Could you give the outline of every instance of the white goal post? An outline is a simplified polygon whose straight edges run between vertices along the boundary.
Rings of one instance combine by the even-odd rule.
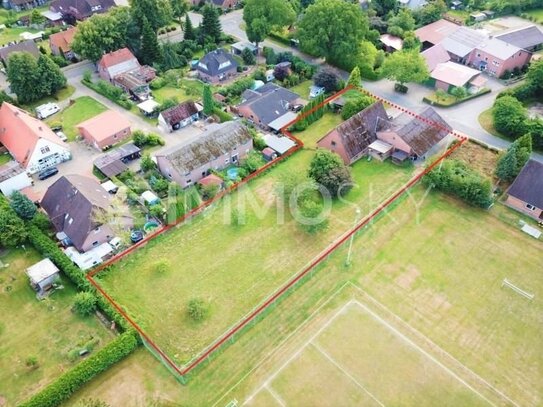
[[[514,291],[521,295],[530,300],[534,300],[535,295],[527,292],[521,289],[510,282],[505,278],[502,283],[502,287],[506,286],[506,287],[510,288]]]

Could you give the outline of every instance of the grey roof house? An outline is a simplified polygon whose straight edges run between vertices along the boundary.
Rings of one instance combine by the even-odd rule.
[[[200,79],[207,82],[216,83],[227,79],[236,75],[238,66],[238,64],[232,55],[221,48],[220,48],[206,54],[201,58],[196,67],[197,72]]]
[[[48,188],[40,204],[48,215],[57,232],[63,232],[78,251],[85,252],[110,240],[115,236],[111,227],[98,221],[96,217],[98,212],[108,212],[111,208],[111,197],[98,182],[91,178],[78,175],[68,175],[60,178]]]
[[[229,166],[239,164],[253,148],[252,137],[247,128],[239,122],[229,122],[209,126],[207,132],[187,145],[173,147],[156,155],[157,164],[160,171],[167,179],[177,182],[181,187],[185,188],[195,184],[201,179],[209,175],[212,170],[221,170]]]
[[[449,35],[441,42],[441,46],[450,54],[453,61],[465,63],[466,59],[472,51],[485,41],[486,37],[484,34],[467,27],[460,27]]]
[[[14,52],[27,52],[31,54],[35,57],[38,58],[40,54],[39,50],[36,44],[33,40],[28,40],[13,44],[0,48],[0,61],[6,66],[10,54]]]
[[[505,202],[507,205],[539,221],[543,221],[543,164],[533,160],[529,160],[525,165],[511,186],[508,191],[508,196]]]
[[[534,51],[543,44],[543,31],[534,25],[527,26],[510,30],[494,35],[494,37],[507,43],[518,47],[528,51]]]
[[[296,114],[292,110],[293,106],[306,103],[298,94],[270,82],[256,90],[246,90],[242,95],[242,101],[235,109],[239,115],[266,129],[280,130],[286,124],[296,118]]]

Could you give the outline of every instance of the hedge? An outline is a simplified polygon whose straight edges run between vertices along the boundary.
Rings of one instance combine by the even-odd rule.
[[[128,110],[132,109],[133,103],[128,100],[123,99],[113,96],[113,93],[105,91],[102,87],[100,87],[98,83],[91,82],[83,79],[81,82],[86,86],[122,107]],[[114,86],[104,81],[107,85],[113,89],[117,90],[117,89],[122,91],[121,89]]]
[[[60,405],[63,401],[67,400],[73,393],[100,373],[106,370],[121,360],[132,352],[139,346],[137,336],[135,332],[131,330],[123,333],[96,353],[81,362],[72,369],[65,373],[28,400],[19,405],[19,407],[52,407]]]
[[[427,103],[433,106],[446,107],[451,107],[483,95],[487,94],[491,92],[491,89],[485,88],[483,89],[477,93],[473,94],[449,104],[444,104],[437,101],[430,100],[429,98],[425,97],[423,97],[423,102]]]
[[[57,246],[53,240],[52,240],[34,225],[28,224],[27,228],[28,232],[28,238],[36,250],[40,252],[43,256],[48,258],[74,283],[78,290],[83,291],[88,291],[96,293],[94,288],[86,278],[85,273],[75,265],[71,261]],[[107,300],[100,295],[96,295],[97,299],[97,305],[99,309],[119,326],[123,330],[127,330],[129,326],[126,321],[110,304]]]
[[[220,122],[221,123],[222,123],[234,120],[233,119],[230,115],[219,108],[214,108],[213,113],[213,115],[215,115],[219,118]]]

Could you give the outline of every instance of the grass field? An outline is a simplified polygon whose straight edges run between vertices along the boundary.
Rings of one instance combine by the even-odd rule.
[[[83,389],[68,405],[87,397],[101,397],[114,405],[136,405],[143,398],[163,401],[165,405],[184,404],[198,406],[223,406],[233,399],[243,402],[303,344],[298,341],[291,347],[289,336],[298,337],[297,327],[315,323],[324,323],[344,301],[329,304],[327,299],[348,280],[358,284],[384,307],[431,341],[450,356],[442,355],[460,376],[467,374],[461,365],[478,375],[519,405],[538,406],[543,400],[543,392],[541,388],[543,357],[538,350],[543,337],[538,325],[543,309],[538,299],[543,295],[541,248],[543,244],[520,232],[514,221],[516,213],[498,204],[489,212],[474,209],[438,193],[425,194],[424,188],[416,187],[411,195],[354,240],[352,267],[345,269],[346,247],[333,254],[316,275],[280,303],[263,319],[194,376],[187,386],[175,386],[175,380],[148,355],[142,352],[131,356]],[[501,282],[505,277],[536,295],[536,300],[531,302],[512,291],[501,287]],[[477,388],[487,396],[503,401],[496,405],[508,404],[494,391]],[[273,397],[262,392],[265,405],[274,405]],[[304,405],[304,397],[312,397],[309,393],[299,395],[298,405]],[[330,366],[326,376],[327,380],[337,376]],[[507,212],[510,223],[502,222],[503,211]],[[355,345],[364,346],[364,340],[357,340]],[[345,340],[345,346],[352,346],[351,341]],[[391,315],[388,319],[400,321]]]
[[[190,99],[193,100],[200,100],[202,96],[203,88],[203,83],[197,80],[180,79],[179,87],[175,87],[168,85],[160,89],[154,90],[152,92],[155,99],[160,103],[164,102],[166,99],[175,98],[180,102],[182,102]]]
[[[484,406],[487,402],[437,359],[387,321],[360,302],[352,300],[342,306],[283,363],[275,367],[264,381],[245,401],[242,405],[255,406],[289,405],[328,406],[345,406],[349,405],[382,406],[388,405],[431,406]]]
[[[299,95],[304,99],[308,99],[309,97],[309,90],[312,85],[313,85],[313,81],[311,80],[306,80],[295,86],[289,89],[293,92],[298,94]]]
[[[325,135],[330,131],[343,122],[341,115],[327,111],[323,116],[323,117],[316,122],[309,126],[306,130],[299,132],[293,132],[293,135],[303,141],[305,146],[309,148],[316,148],[317,144],[317,141]]]
[[[56,115],[47,120],[49,124],[57,122],[62,124],[63,130],[69,141],[74,141],[79,134],[76,126],[82,122],[91,118],[107,110],[105,106],[91,97],[86,96],[75,99],[74,103]]]
[[[76,352],[92,341],[97,341],[95,349],[100,348],[113,337],[95,317],[82,318],[71,312],[75,290],[64,278],[62,282],[65,288],[53,294],[50,298],[43,301],[37,300],[25,274],[25,269],[42,258],[37,253],[28,247],[25,252],[21,249],[11,251],[0,256],[0,260],[9,267],[0,269],[0,401],[7,402],[7,406],[14,406],[73,366],[80,357],[70,360],[69,352]],[[31,356],[36,356],[39,368],[33,369],[26,365],[26,359]]]
[[[541,8],[537,9],[529,10],[522,12],[530,16],[536,17],[539,23],[543,22],[543,9]]]
[[[302,151],[231,197],[232,206],[247,205],[246,224],[237,228],[224,219],[231,213],[226,198],[206,214],[155,239],[104,274],[98,276],[100,283],[175,360],[182,363],[186,362],[283,283],[348,228],[354,221],[356,204],[361,206],[363,214],[375,207],[409,178],[413,168],[399,168],[389,163],[360,161],[353,167],[353,177],[357,185],[346,197],[346,202],[335,202],[331,213],[329,229],[321,234],[309,235],[301,230],[289,213],[285,215],[284,222],[278,218],[275,202],[274,185],[281,173],[306,171],[313,151]],[[202,297],[211,305],[210,318],[201,324],[192,322],[186,315],[187,302],[194,297]],[[160,273],[155,270],[160,259],[167,259],[170,265],[168,272]],[[249,202],[268,208],[267,212],[251,207]],[[160,258],[155,257],[158,250],[161,254]]]

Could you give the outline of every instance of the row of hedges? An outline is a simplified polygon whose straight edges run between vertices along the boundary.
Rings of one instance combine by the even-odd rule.
[[[487,88],[483,88],[482,90],[474,94],[472,94],[464,98],[455,100],[454,102],[450,103],[442,103],[436,100],[432,100],[426,97],[423,98],[423,102],[427,103],[433,106],[444,107],[452,107],[467,101],[478,97],[487,94],[491,92],[491,89]]]
[[[95,354],[84,360],[72,369],[65,373],[38,393],[28,400],[20,405],[20,407],[52,407],[60,405],[63,401],[67,400],[71,395],[83,385],[127,356],[135,350],[139,345],[137,336],[134,331],[130,330],[120,335]]]
[[[85,273],[74,264],[57,246],[54,242],[37,227],[29,224],[27,228],[28,232],[28,238],[36,250],[40,252],[45,257],[47,257],[74,283],[78,290],[83,291],[95,292],[94,288],[86,278]],[[125,319],[100,295],[96,295],[97,299],[97,305],[108,318],[112,320],[123,330],[127,330],[129,327]]]
[[[126,95],[122,89],[110,84],[104,80],[100,80],[96,83],[83,79],[82,82],[83,84],[96,92],[122,107],[128,110],[132,109],[133,103],[127,99]]]

